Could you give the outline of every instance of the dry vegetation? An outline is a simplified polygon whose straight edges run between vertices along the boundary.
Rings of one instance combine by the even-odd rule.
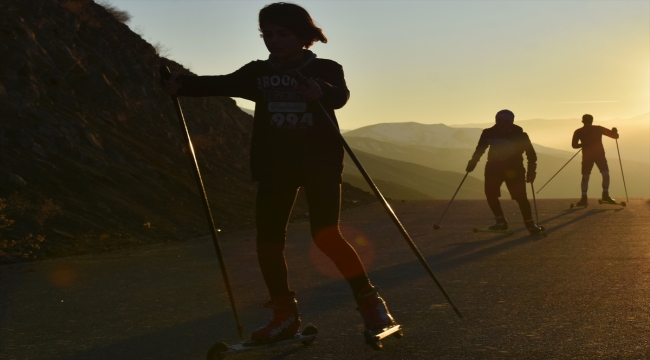
[[[45,236],[37,234],[18,235],[13,231],[16,226],[26,224],[16,224],[15,220],[8,217],[19,216],[26,220],[37,224],[42,228],[47,221],[61,214],[61,208],[50,199],[46,199],[39,203],[31,202],[23,195],[14,192],[8,199],[0,199],[0,258],[4,258],[4,262],[13,262],[10,260],[34,260],[38,258],[38,253],[41,248],[41,243],[45,240]]]
[[[125,24],[129,23],[132,17],[127,11],[121,10],[117,8],[107,0],[98,0],[94,1],[99,5],[103,7],[107,11],[118,21]]]

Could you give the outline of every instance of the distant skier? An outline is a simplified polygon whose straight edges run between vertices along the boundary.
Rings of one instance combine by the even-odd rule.
[[[340,233],[339,222],[344,148],[317,101],[322,103],[330,117],[336,121],[334,110],[344,106],[349,97],[342,66],[331,60],[317,58],[308,48],[318,40],[326,44],[328,40],[303,7],[289,3],[273,3],[266,6],[259,11],[259,31],[270,54],[267,60],[252,61],[231,74],[218,76],[190,76],[173,73],[170,79],[164,82],[164,88],[169,94],[183,96],[236,96],[256,102],[251,149],[251,168],[254,181],[259,181],[256,203],[257,250],[258,262],[271,299],[265,306],[273,310],[273,316],[268,323],[252,332],[251,340],[261,343],[268,343],[295,337],[301,324],[296,298],[288,283],[288,270],[284,252],[288,222],[299,188],[304,187],[309,208],[312,239],[317,247],[331,259],[349,284],[366,329],[376,331],[396,324],[376,286],[372,285],[357,253]],[[297,70],[308,79],[305,84],[298,84]]]
[[[485,169],[485,194],[489,205],[496,219],[496,223],[488,228],[491,230],[504,231],[508,229],[508,224],[501,207],[499,199],[501,195],[500,188],[504,181],[512,198],[517,201],[526,227],[531,234],[536,235],[543,233],[543,229],[533,222],[530,203],[527,198],[526,183],[531,183],[535,180],[537,156],[528,136],[521,127],[514,125],[514,114],[508,110],[501,110],[495,115],[496,125],[483,131],[475,151],[465,170],[469,172],[474,170],[485,150],[489,147],[488,158]],[[527,173],[523,165],[523,155],[524,151],[528,160]]]
[[[576,206],[587,206],[587,197],[588,185],[592,168],[595,163],[602,175],[602,202],[615,203],[615,200],[610,197],[609,192],[610,178],[608,165],[602,141],[602,134],[614,139],[619,139],[618,131],[615,127],[610,130],[604,127],[593,125],[593,115],[586,114],[581,118],[584,126],[576,130],[573,135],[572,142],[572,147],[576,149],[582,148],[582,177],[581,184],[582,196]]]

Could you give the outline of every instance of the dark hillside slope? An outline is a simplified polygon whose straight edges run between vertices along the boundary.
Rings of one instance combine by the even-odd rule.
[[[208,233],[205,217],[193,176],[189,154],[170,99],[159,88],[158,68],[162,61],[154,48],[103,8],[89,0],[2,0],[0,4],[0,200],[0,263],[47,256],[60,256],[173,239],[185,239]],[[252,117],[240,110],[231,98],[182,98],[181,102],[190,128],[217,226],[226,231],[252,226],[255,184],[250,181],[248,162]],[[349,188],[345,193],[355,198],[346,205],[365,203],[372,198]],[[164,61],[177,71],[186,72],[179,64]],[[296,213],[305,214],[304,204],[299,203]]]
[[[455,172],[438,170],[410,162],[395,160],[367,153],[356,149],[355,154],[372,179],[377,181],[381,180],[390,183],[399,184],[402,189],[407,188],[411,189],[410,195],[393,188],[384,195],[396,199],[450,199],[458,187],[465,174]],[[468,176],[457,195],[457,199],[477,199],[484,198],[483,191],[483,181]],[[360,176],[360,173],[350,158],[346,154],[344,171],[344,175],[351,175]],[[502,193],[505,198],[509,198],[509,194],[503,185]],[[414,197],[418,192],[426,195],[428,197],[420,198]],[[361,184],[352,183],[364,189],[369,190],[367,185],[361,186]]]

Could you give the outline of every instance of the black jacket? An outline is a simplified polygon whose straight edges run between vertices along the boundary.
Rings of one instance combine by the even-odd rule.
[[[525,151],[528,163],[527,166],[528,173],[535,173],[536,167],[537,156],[528,136],[521,127],[514,125],[505,133],[499,130],[496,126],[483,130],[477,146],[471,160],[476,164],[489,146],[488,159],[485,170],[485,176],[502,174],[505,171],[511,170],[518,171],[524,171],[523,164],[523,154]]]
[[[181,86],[178,96],[227,96],[244,98],[256,103],[255,109],[250,162],[253,180],[289,181],[301,184],[311,179],[327,179],[340,182],[343,165],[344,151],[338,135],[338,124],[333,110],[346,105],[349,95],[344,78],[342,67],[334,61],[316,58],[299,69],[304,78],[316,80],[324,93],[320,101],[335,123],[336,129],[331,124],[321,109],[317,102],[306,102],[302,94],[293,87],[297,81],[291,73],[279,71],[268,61],[253,61],[231,74],[219,76],[180,76]]]

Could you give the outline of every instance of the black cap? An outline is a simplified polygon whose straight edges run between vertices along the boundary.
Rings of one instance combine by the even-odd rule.
[[[495,117],[495,120],[500,121],[505,121],[514,122],[514,113],[509,110],[505,109],[498,112]]]

